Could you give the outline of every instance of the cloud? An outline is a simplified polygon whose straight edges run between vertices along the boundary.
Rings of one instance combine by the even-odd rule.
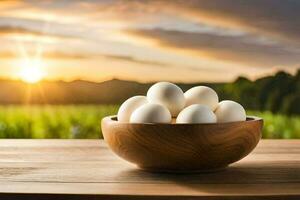
[[[300,2],[292,0],[254,0],[247,2],[243,0],[158,0],[154,1],[150,0],[134,0],[129,2],[120,0],[122,1],[106,1],[98,3],[92,1],[84,2],[85,8],[94,8],[102,13],[109,13],[110,17],[116,17],[136,27],[129,26],[131,29],[123,31],[131,35],[145,39],[150,39],[158,43],[158,46],[175,50],[180,51],[184,50],[188,55],[190,53],[205,57],[233,62],[265,67],[277,65],[292,65],[299,62],[300,40]],[[177,19],[182,18],[176,25],[172,20],[172,16]],[[151,24],[151,28],[145,29],[146,24]],[[84,5],[77,2],[77,5]],[[194,23],[193,27],[190,25]]]
[[[77,16],[79,16],[90,21],[95,21],[113,19],[124,21],[128,23],[155,21],[162,19],[174,17],[178,18],[182,17],[189,21],[198,22],[204,22],[212,26],[220,26],[227,28],[245,29],[248,31],[255,31],[281,37],[290,40],[296,40],[300,44],[300,1],[294,0],[253,0],[245,2],[244,0],[154,0],[133,0],[129,1],[123,0],[82,1],[76,0],[74,1],[65,1],[61,2],[51,1],[39,1],[41,2],[24,1],[25,7],[28,11],[41,12],[38,14],[50,14],[62,16],[62,20],[68,16],[78,19]],[[76,12],[76,16],[74,16],[73,12]]]
[[[151,60],[144,60],[136,58],[132,56],[106,54],[92,53],[89,54],[85,53],[74,53],[59,51],[47,51],[42,53],[42,57],[44,58],[51,59],[90,59],[105,58],[105,59],[121,61],[134,63],[137,64],[148,65],[160,67],[168,67],[171,66],[167,63],[160,62]],[[0,54],[0,58],[5,59],[11,59],[18,58],[19,55],[13,52],[9,51],[1,51]],[[27,52],[28,57],[34,57],[35,53],[33,52]]]
[[[11,52],[7,51],[1,51],[0,54],[0,59],[8,59],[15,58],[17,55]]]
[[[41,31],[23,27],[19,26],[16,26],[0,25],[0,35],[8,35],[6,36],[15,35],[31,35],[41,37],[50,37],[60,39],[76,39],[79,38],[74,36],[62,34],[48,33],[41,30]]]
[[[165,68],[169,68],[182,69],[194,71],[201,71],[205,70],[207,72],[218,72],[222,71],[221,69],[217,69],[208,67],[202,67],[204,66],[198,67],[199,66],[181,65],[177,65],[164,62],[162,62],[151,60],[143,60],[132,56],[114,55],[106,55],[102,54],[101,57],[103,57],[107,59],[118,60],[127,62],[136,63],[134,64],[148,65],[152,67]]]
[[[51,59],[86,59],[91,58],[91,55],[79,53],[67,53],[59,51],[53,51],[51,52],[47,52],[43,53],[43,57]]]
[[[18,6],[23,5],[23,1],[21,0],[1,0],[0,3],[0,10],[13,8]]]
[[[231,28],[244,29],[248,31],[255,31],[267,34],[271,36],[278,36],[287,40],[297,41],[300,45],[300,1],[294,0],[253,0],[249,1],[239,0],[176,0],[172,1],[156,1],[152,5],[150,0],[142,3],[146,6],[160,7],[162,12],[166,12],[178,16],[182,16],[194,21],[205,22],[214,26],[222,26],[226,28]]]
[[[68,53],[60,51],[47,51],[49,52],[44,52],[42,53],[42,57],[48,59],[86,59],[91,58],[91,55],[84,54],[78,53]],[[6,51],[1,51],[0,54],[0,58],[3,59],[13,59],[20,58],[20,54],[19,56],[16,52]],[[30,58],[35,56],[37,54],[34,52],[26,52],[28,57]]]
[[[131,56],[124,55],[102,54],[96,54],[74,53],[59,51],[48,51],[42,53],[42,58],[45,59],[68,59],[72,60],[95,59],[105,59],[118,61],[123,62],[128,62],[132,63],[137,64],[141,67],[146,67],[167,68],[182,69],[194,71],[201,71],[205,70],[207,72],[220,72],[221,69],[211,68],[210,67],[183,65],[177,65],[165,62],[161,62],[153,60],[145,60]],[[15,53],[8,51],[0,51],[0,59],[16,59],[21,57]],[[35,56],[35,52],[27,52],[28,57],[30,58]]]
[[[85,10],[93,10],[102,11],[100,13],[108,14],[111,17],[115,16],[120,19],[124,19],[130,22],[134,21],[160,19],[168,15],[176,17],[182,17],[192,21],[205,22],[213,26],[222,26],[226,28],[238,28],[261,32],[284,37],[286,39],[292,39],[300,42],[300,1],[294,0],[253,0],[249,1],[241,0],[159,0],[133,0],[129,1],[123,0],[117,0],[113,1],[88,1],[84,2],[80,1],[74,1],[73,7],[81,7]],[[95,13],[91,12],[92,17]]]
[[[251,35],[230,36],[218,35],[203,33],[187,32],[158,29],[137,29],[133,30],[126,30],[125,33],[135,37],[150,40],[160,47],[171,49],[185,53],[198,55],[204,57],[234,62],[239,62],[257,66],[266,66],[294,64],[300,62],[300,50],[270,41]]]
[[[57,49],[61,51],[45,53],[45,57],[67,59],[104,59],[120,61],[116,64],[127,62],[133,66],[146,69],[157,67],[156,71],[165,71],[157,68],[173,68],[180,73],[187,70],[210,71],[218,76],[221,69],[237,68],[241,71],[232,70],[228,73],[253,73],[249,68],[256,69],[260,73],[264,73],[275,66],[286,67],[290,68],[300,63],[299,59],[300,43],[300,1],[294,0],[208,0],[134,0],[128,1],[124,0],[82,1],[78,0],[57,2],[53,0],[47,1],[25,1],[24,5],[9,9],[0,13],[0,36],[14,34],[33,35],[37,37],[56,37],[62,39],[81,38],[85,41],[75,42],[63,41]],[[155,47],[149,45],[139,38],[152,41]],[[120,32],[133,37],[134,41],[127,37],[120,37]],[[184,64],[193,66],[178,66],[177,61]],[[43,31],[46,22],[48,26],[47,32]],[[71,53],[59,52],[64,50],[70,50]],[[191,58],[190,54],[199,56]],[[182,53],[178,58],[176,53]],[[95,52],[90,54],[88,50]],[[157,74],[158,78],[163,75]]]
[[[144,60],[138,59],[132,56],[115,55],[103,55],[105,54],[101,55],[103,57],[107,59],[119,60],[128,62],[132,62],[138,64],[149,65],[161,67],[166,67],[170,66],[169,64],[161,62],[150,60]]]

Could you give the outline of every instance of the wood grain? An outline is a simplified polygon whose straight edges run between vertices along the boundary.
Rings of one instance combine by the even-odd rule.
[[[83,199],[87,200],[94,199],[300,199],[300,140],[261,140],[257,147],[252,153],[240,161],[229,166],[226,170],[215,173],[199,174],[160,174],[139,170],[133,165],[123,161],[113,154],[102,140],[0,140],[0,199],[48,199]]]
[[[104,139],[115,153],[124,159],[135,164],[144,169],[154,171],[179,173],[201,172],[214,171],[225,168],[228,165],[239,160],[249,154],[255,147],[260,140],[263,123],[262,119],[256,118],[248,118],[247,121],[227,123],[207,124],[143,124],[119,123],[113,115],[102,120],[102,130]]]

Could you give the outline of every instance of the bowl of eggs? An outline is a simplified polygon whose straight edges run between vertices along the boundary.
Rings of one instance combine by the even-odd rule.
[[[256,146],[260,140],[263,124],[263,120],[257,117],[247,116],[243,106],[236,102],[228,100],[220,101],[216,92],[211,88],[204,86],[198,86],[190,89],[184,93],[177,85],[167,82],[159,82],[150,87],[146,96],[135,96],[128,99],[121,105],[116,116],[108,116],[102,119],[102,130],[104,138],[110,149],[119,156],[143,169],[152,171],[177,173],[204,172],[215,171],[226,168],[230,164],[235,162],[241,159],[250,153]]]

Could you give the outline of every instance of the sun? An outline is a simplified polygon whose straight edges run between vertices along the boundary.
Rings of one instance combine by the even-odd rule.
[[[40,69],[36,67],[24,67],[21,72],[21,79],[26,82],[29,83],[36,83],[40,81],[43,77],[42,73]]]
[[[36,60],[26,60],[21,62],[20,78],[25,82],[30,83],[32,84],[37,83],[43,79],[45,74],[43,70],[40,62]]]

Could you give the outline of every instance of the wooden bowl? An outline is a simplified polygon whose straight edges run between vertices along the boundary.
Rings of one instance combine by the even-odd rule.
[[[200,172],[213,171],[225,168],[228,165],[241,159],[247,155],[253,150],[260,140],[263,124],[263,120],[256,117],[247,117],[247,121],[239,122],[222,123],[212,124],[155,124],[149,123],[139,124],[118,122],[116,116],[109,116],[102,119],[102,130],[104,139],[111,149],[120,157],[146,170],[166,172]]]

